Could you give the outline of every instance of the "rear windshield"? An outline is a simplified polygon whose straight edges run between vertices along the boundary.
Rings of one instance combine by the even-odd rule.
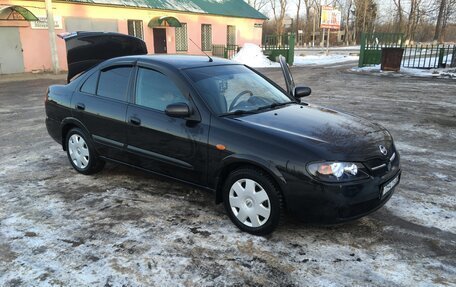
[[[216,66],[186,69],[185,71],[194,83],[196,88],[201,96],[216,114],[221,115],[228,113],[239,111],[253,111],[272,104],[281,104],[293,101],[286,94],[259,75],[242,65],[224,65]]]

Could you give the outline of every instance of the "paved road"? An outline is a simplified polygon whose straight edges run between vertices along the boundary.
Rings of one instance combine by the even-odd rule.
[[[403,177],[397,192],[382,209],[358,221],[338,226],[309,226],[291,218],[270,237],[257,237],[239,232],[230,222],[221,206],[215,206],[211,194],[118,165],[109,164],[102,172],[94,176],[79,175],[70,168],[65,153],[47,134],[44,124],[43,93],[48,85],[64,82],[63,78],[33,79],[0,82],[0,286],[226,286],[439,286],[450,286],[456,282],[456,172],[454,168],[456,164],[456,102],[454,81],[372,76],[349,73],[341,66],[337,68],[319,67],[293,69],[296,82],[305,83],[313,87],[313,94],[306,101],[359,115],[382,124],[393,134],[402,157]],[[263,71],[269,76],[282,82],[280,70],[271,69]]]

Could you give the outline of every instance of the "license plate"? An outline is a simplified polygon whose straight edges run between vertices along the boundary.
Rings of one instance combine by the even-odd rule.
[[[385,185],[383,187],[381,193],[381,197],[383,197],[385,196],[398,184],[399,180],[399,176],[396,176],[395,178]]]

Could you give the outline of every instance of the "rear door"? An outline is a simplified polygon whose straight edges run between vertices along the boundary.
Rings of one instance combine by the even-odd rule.
[[[90,75],[81,86],[73,95],[71,105],[75,108],[73,113],[75,117],[83,123],[90,133],[95,144],[97,150],[102,156],[106,156],[113,159],[124,161],[126,157],[124,150],[127,140],[126,113],[128,102],[129,93],[131,89],[131,77],[133,70],[133,64],[121,63],[95,72]]]
[[[129,161],[146,169],[197,184],[204,184],[205,179],[202,175],[206,173],[207,145],[209,127],[209,122],[204,120],[200,121],[191,121],[181,118],[173,118],[166,115],[164,111],[169,104],[183,102],[194,108],[195,107],[184,85],[178,83],[175,78],[157,69],[139,66],[137,71],[136,86],[133,98],[133,102],[127,109],[127,120],[129,124],[128,133],[128,141]]]

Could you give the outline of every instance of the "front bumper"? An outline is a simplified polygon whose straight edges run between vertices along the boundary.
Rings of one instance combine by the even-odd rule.
[[[353,220],[364,216],[375,211],[384,205],[391,197],[400,181],[401,171],[399,166],[389,173],[379,177],[373,177],[369,179],[353,183],[333,184],[327,184],[314,181],[305,182],[296,178],[290,179],[287,183],[288,187],[284,195],[286,200],[287,209],[294,215],[308,222],[329,223],[338,223]],[[398,183],[387,193],[382,195],[382,188],[390,182],[398,176]]]

